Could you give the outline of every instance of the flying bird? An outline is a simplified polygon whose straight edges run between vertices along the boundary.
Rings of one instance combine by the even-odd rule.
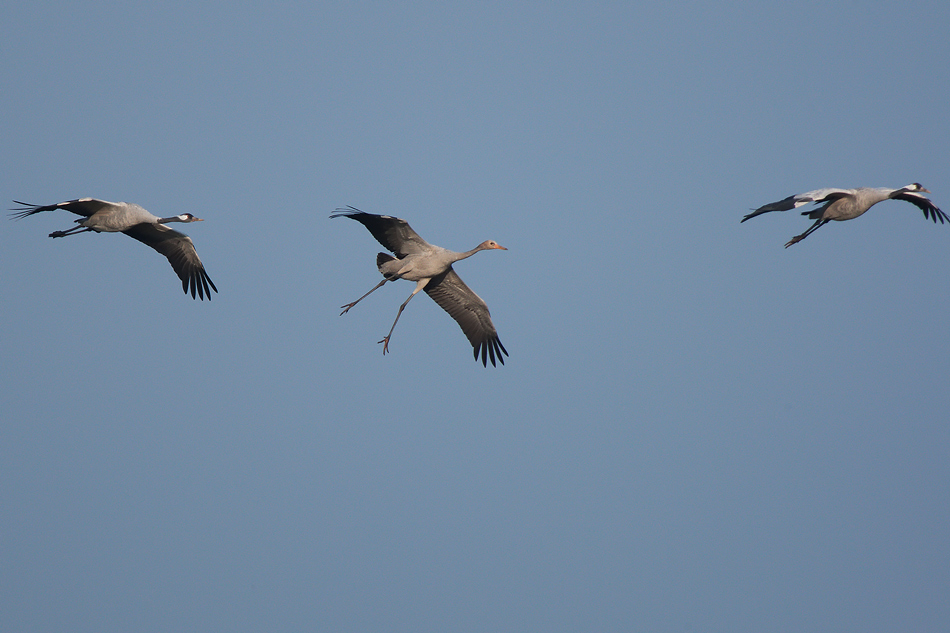
[[[457,322],[472,345],[476,362],[480,354],[484,367],[489,359],[496,367],[496,359],[504,365],[503,354],[508,355],[497,334],[486,303],[464,283],[452,267],[453,263],[469,257],[480,251],[493,249],[508,250],[491,240],[483,242],[470,251],[458,253],[428,243],[417,234],[405,220],[389,216],[365,213],[353,207],[346,207],[329,217],[347,217],[362,223],[380,243],[396,257],[381,252],[377,256],[377,266],[384,279],[357,300],[341,307],[344,314],[367,296],[387,282],[402,279],[417,282],[416,287],[399,309],[391,330],[381,341],[384,355],[388,352],[388,345],[397,322],[406,305],[422,289]]]
[[[163,218],[153,215],[137,204],[122,202],[112,202],[91,198],[83,198],[50,205],[34,205],[14,200],[21,208],[12,209],[17,220],[37,213],[62,209],[84,217],[75,220],[77,226],[65,231],[54,231],[48,237],[57,238],[89,231],[102,232],[121,232],[151,247],[166,257],[182,283],[183,290],[187,294],[190,287],[192,297],[197,296],[203,300],[206,294],[211,301],[211,289],[217,292],[215,285],[208,276],[190,238],[186,235],[167,227],[166,223],[177,222],[188,223],[202,220],[189,213]]]
[[[825,188],[790,196],[780,201],[764,205],[742,218],[741,222],[770,211],[785,211],[811,203],[823,205],[801,214],[817,221],[811,227],[785,244],[785,248],[802,240],[818,228],[832,220],[839,221],[849,220],[860,216],[877,203],[890,199],[900,200],[912,203],[923,211],[925,217],[942,224],[950,219],[946,214],[934,205],[932,201],[923,194],[930,192],[918,183],[913,183],[897,189],[864,187],[853,189]]]

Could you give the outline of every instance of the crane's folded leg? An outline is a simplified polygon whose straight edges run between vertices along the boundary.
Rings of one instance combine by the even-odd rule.
[[[824,219],[819,218],[810,228],[803,233],[799,235],[792,238],[785,246],[786,249],[791,245],[797,243],[805,238],[815,230],[829,221]]]
[[[55,231],[49,234],[49,237],[53,238],[62,237],[69,235],[94,230],[87,227],[77,226],[72,228],[65,231]]]

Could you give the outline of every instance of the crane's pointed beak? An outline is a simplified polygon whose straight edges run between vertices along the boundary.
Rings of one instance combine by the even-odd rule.
[[[496,245],[496,246],[492,248],[503,250],[508,250],[507,248],[500,245]]]

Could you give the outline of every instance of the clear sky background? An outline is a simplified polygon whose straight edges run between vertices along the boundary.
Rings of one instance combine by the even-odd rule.
[[[7,631],[598,631],[950,631],[950,279],[950,226],[933,225],[913,205],[889,200],[855,221],[830,224],[789,250],[782,245],[812,223],[795,212],[769,214],[739,225],[748,209],[817,187],[899,186],[918,181],[950,212],[950,4],[943,2],[388,3],[106,3],[85,1],[2,4],[0,199],[47,204],[85,196],[139,203],[160,217],[190,211],[207,221],[185,226],[219,291],[210,303],[191,300],[163,257],[126,236],[89,233],[54,241],[47,234],[73,225],[69,212],[49,213],[0,224],[0,629]],[[357,222],[327,216],[344,205],[405,218],[426,240],[459,251],[493,238],[510,250],[481,253],[456,268],[487,302],[510,357],[504,367],[483,369],[456,324],[424,295],[408,304],[385,358],[378,344],[413,285],[389,283],[342,318],[338,309],[377,283],[375,239]]]

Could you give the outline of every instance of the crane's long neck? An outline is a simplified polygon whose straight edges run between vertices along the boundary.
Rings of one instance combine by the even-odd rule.
[[[894,198],[905,193],[913,192],[914,193],[922,191],[926,191],[917,183],[913,183],[911,184],[891,191],[887,194],[887,198]]]
[[[194,216],[189,213],[181,214],[165,218],[157,218],[156,223],[164,224],[172,222],[190,223],[193,222],[202,221],[202,219]]]
[[[487,241],[480,244],[471,250],[461,253],[455,253],[456,257],[454,261],[458,261],[470,257],[476,253],[485,250],[498,249],[507,250],[491,241]]]
[[[467,258],[484,249],[481,245],[480,246],[468,251],[460,253],[454,253],[453,263]]]

